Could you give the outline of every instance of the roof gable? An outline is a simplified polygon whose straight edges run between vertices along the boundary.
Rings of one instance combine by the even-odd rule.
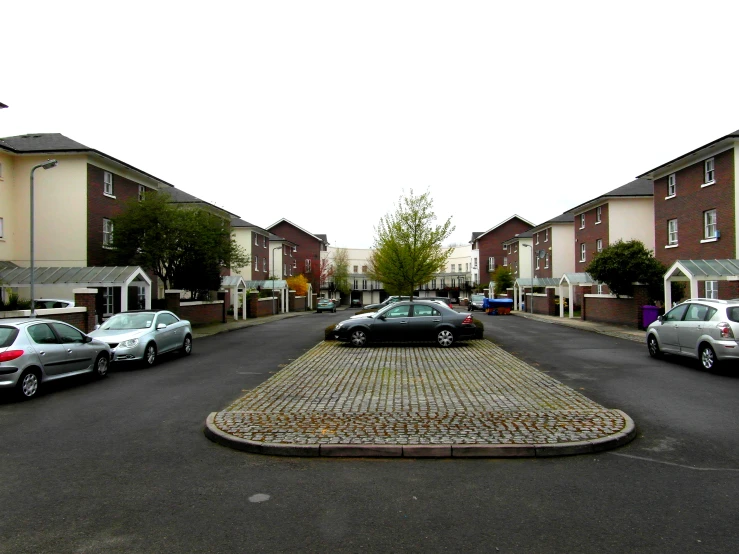
[[[581,204],[573,208],[569,211],[575,215],[598,203],[603,203],[611,198],[625,198],[654,197],[654,182],[648,179],[639,178],[637,179]]]
[[[476,240],[506,224],[514,219],[517,219],[522,222],[532,227],[535,225],[527,220],[515,214],[503,221],[492,227],[484,232],[473,232],[472,240],[469,242],[473,242]]]

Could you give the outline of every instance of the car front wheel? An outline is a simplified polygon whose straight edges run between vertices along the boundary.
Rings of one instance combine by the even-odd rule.
[[[361,329],[357,329],[350,333],[350,341],[353,346],[358,347],[362,347],[366,345],[368,339],[365,331]]]
[[[657,339],[654,335],[650,335],[647,340],[648,350],[651,357],[656,358],[661,357],[661,351],[659,347]]]
[[[444,347],[448,347],[452,345],[454,341],[454,336],[452,332],[448,329],[444,329],[439,331],[437,335],[437,342],[439,346]]]
[[[96,378],[101,378],[107,376],[108,369],[109,365],[109,357],[104,353],[100,353],[95,362],[93,373]]]
[[[183,345],[181,349],[181,353],[186,356],[189,356],[192,352],[192,337],[188,334],[183,341]]]
[[[152,342],[147,345],[145,351],[143,360],[145,367],[151,367],[156,363],[157,352],[156,345]]]
[[[710,345],[704,345],[700,351],[700,360],[702,367],[706,370],[712,370],[717,368],[718,362],[716,355],[713,349]]]

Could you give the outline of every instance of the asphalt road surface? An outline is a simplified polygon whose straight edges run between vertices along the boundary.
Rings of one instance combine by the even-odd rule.
[[[739,543],[739,452],[737,435],[739,380],[733,373],[708,374],[687,361],[651,361],[640,344],[514,317],[483,317],[489,338],[604,406],[622,409],[637,421],[638,438],[623,449],[594,455],[541,459],[350,459],[270,457],[239,452],[211,443],[201,432],[207,413],[221,409],[323,339],[323,327],[348,315],[342,312],[292,318],[195,341],[191,358],[165,357],[152,369],[115,368],[106,380],[75,379],[50,386],[44,395],[24,404],[0,397],[0,507],[0,552],[554,552],[735,552]]]

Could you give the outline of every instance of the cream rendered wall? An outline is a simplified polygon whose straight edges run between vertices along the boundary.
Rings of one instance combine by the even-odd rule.
[[[455,269],[455,273],[459,273],[464,272],[468,273],[471,281],[472,265],[471,257],[472,255],[472,245],[464,245],[451,248],[452,253],[447,263],[447,271],[451,273],[451,264],[456,265],[454,266],[459,268],[461,263],[462,270]],[[469,270],[465,269],[469,267]]]
[[[13,209],[14,205],[14,199],[16,195],[14,180],[14,158],[4,153],[0,153],[0,164],[2,164],[2,174],[0,174],[0,217],[3,221],[3,225],[2,236],[0,236],[0,260],[11,260],[15,258],[14,246],[17,241],[15,234],[15,230],[18,219],[16,211]]]
[[[251,253],[251,245],[253,240],[252,231],[246,228],[232,227],[231,231],[234,237],[236,244],[242,247],[247,253]],[[251,264],[247,266],[239,268],[232,268],[231,273],[233,275],[239,275],[246,280],[253,280],[252,275],[252,266]]]
[[[59,162],[57,166],[48,170],[40,168],[34,172],[34,241],[35,267],[47,266],[56,267],[68,266],[85,267],[87,258],[87,155],[54,155]],[[37,156],[16,156],[14,160],[14,196],[12,200],[13,222],[12,261],[22,266],[30,266],[30,172],[32,167],[47,160],[49,155]]]
[[[609,199],[608,211],[609,233],[609,240],[611,244],[620,239],[624,241],[637,240],[642,241],[647,249],[654,250],[655,239],[654,234],[654,204],[653,197],[648,198],[616,199]]]
[[[550,258],[552,266],[552,277],[559,278],[566,273],[572,273],[576,271],[575,250],[575,233],[574,224],[570,225],[553,225],[551,229],[552,239],[552,249],[550,252]]]
[[[532,275],[531,270],[532,266],[531,253],[531,249],[522,245],[527,245],[531,246],[534,238],[528,237],[526,238],[520,238],[518,241],[519,267],[518,278],[530,279]]]

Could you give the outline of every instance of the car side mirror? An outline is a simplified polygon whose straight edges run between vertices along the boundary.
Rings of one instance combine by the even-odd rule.
[[[383,313],[381,316],[380,314],[377,318],[384,321],[385,319],[386,321],[386,317]]]
[[[664,320],[664,316],[663,315],[660,315],[658,316],[658,320],[661,324]]]
[[[158,325],[157,323],[156,329],[159,330],[163,329],[167,327],[167,325],[163,323],[159,323]]]
[[[94,327],[94,330],[98,330],[100,328],[100,324],[96,324]]]
[[[87,335],[84,335],[83,339],[83,343],[89,343],[93,341],[93,338]]]

